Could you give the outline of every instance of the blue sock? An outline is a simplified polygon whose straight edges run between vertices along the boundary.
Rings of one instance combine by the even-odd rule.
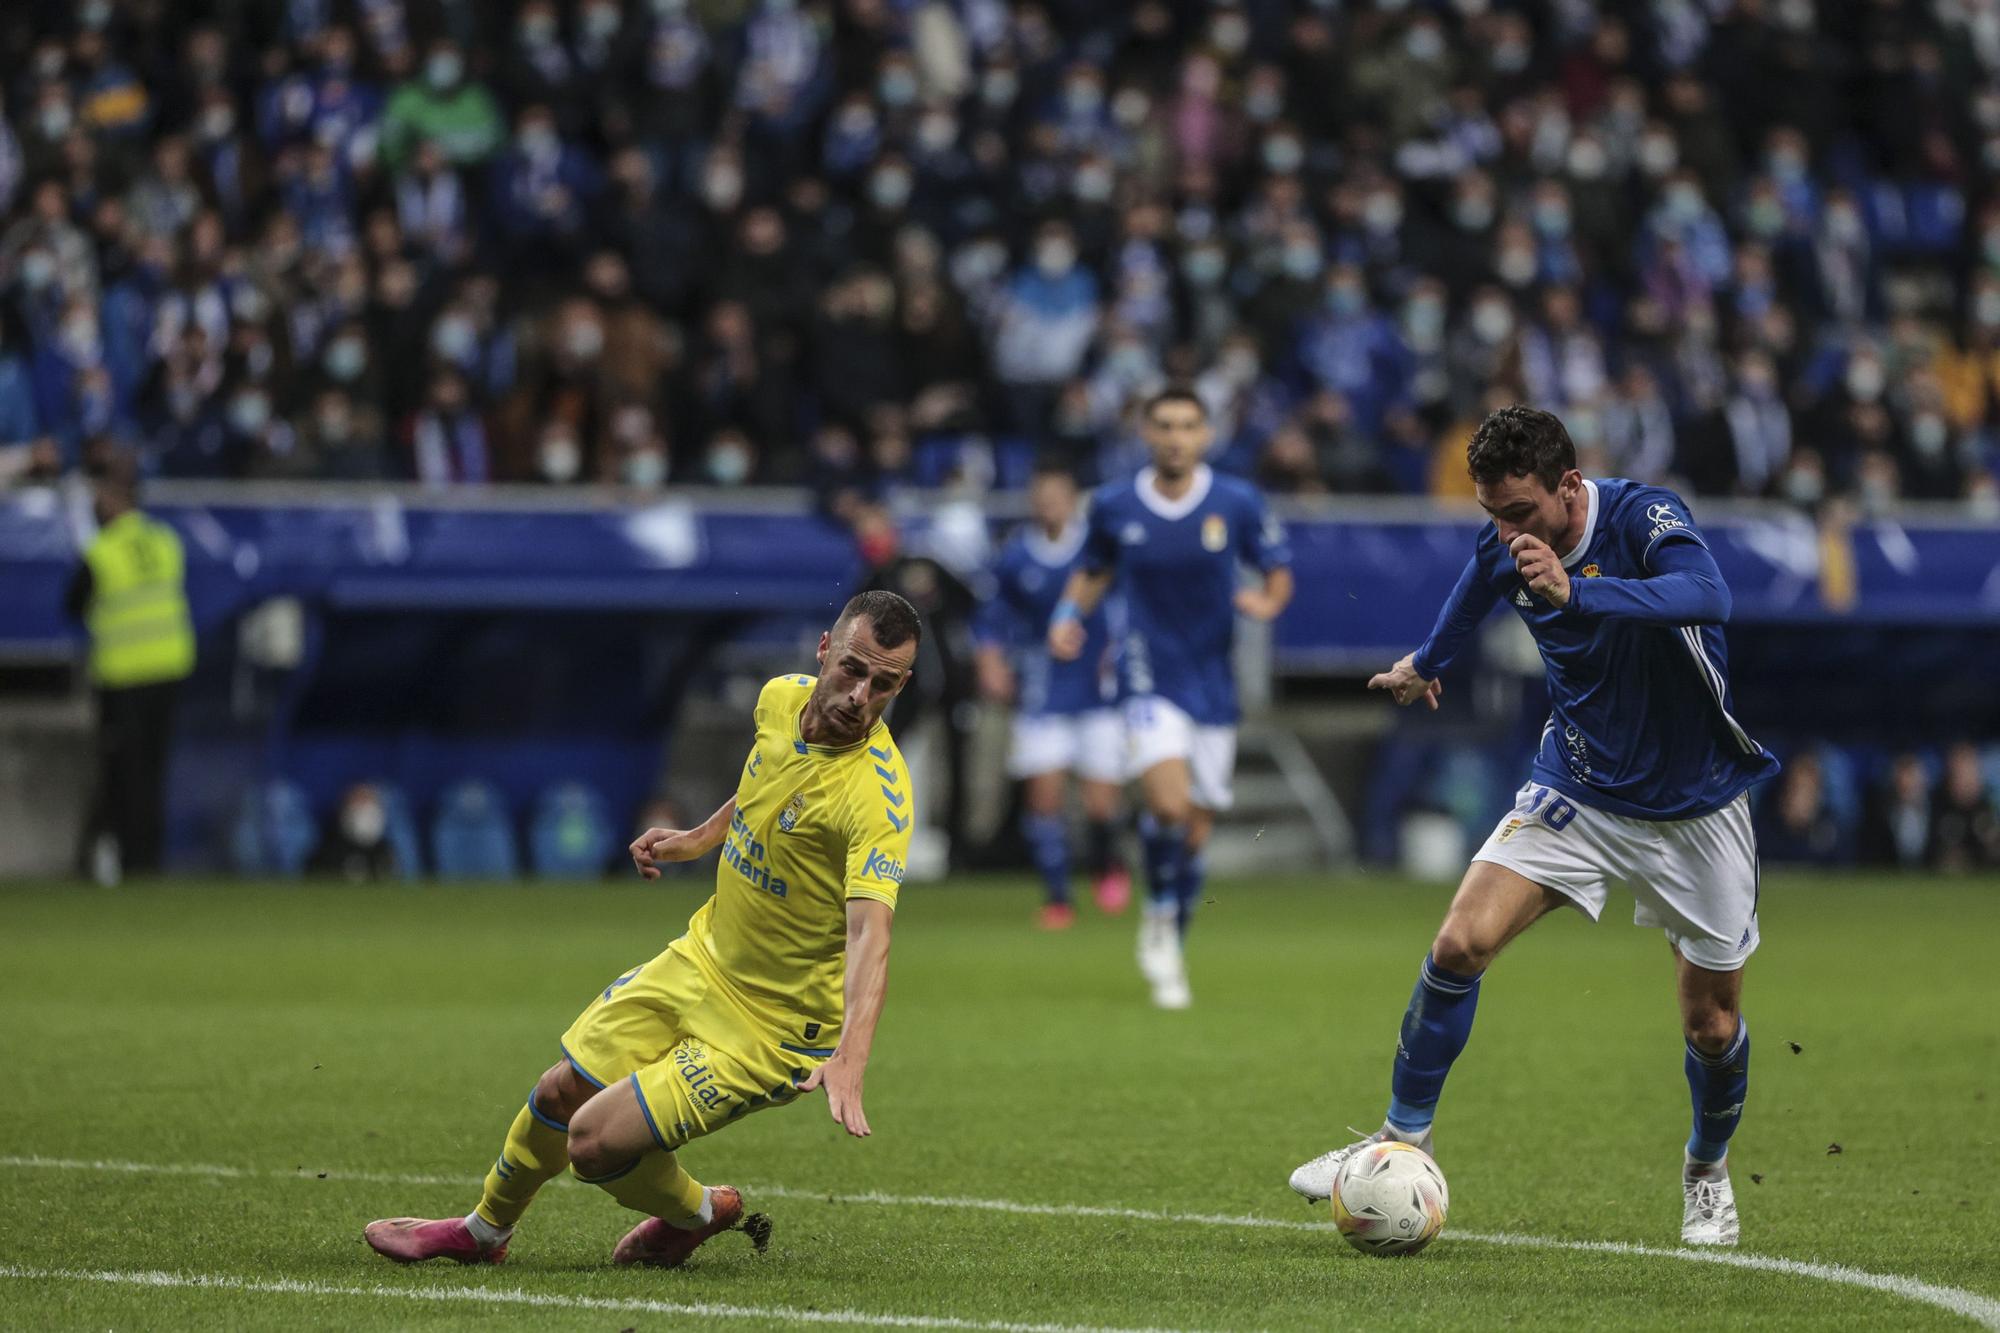
[[[1387,1116],[1388,1124],[1407,1133],[1422,1133],[1430,1127],[1446,1076],[1468,1040],[1476,1011],[1480,974],[1465,976],[1440,968],[1427,954],[1402,1024],[1392,1075],[1392,1095]]]
[[[1068,904],[1070,896],[1070,857],[1067,822],[1062,815],[1024,813],[1021,826],[1035,867],[1044,880],[1048,903]]]
[[[1729,1141],[1738,1126],[1747,1095],[1750,1042],[1746,1023],[1739,1015],[1738,1034],[1727,1050],[1713,1057],[1702,1052],[1688,1042],[1684,1065],[1692,1099],[1692,1130],[1685,1149],[1690,1159],[1699,1163],[1715,1163],[1726,1155]]]
[[[1157,908],[1170,905],[1178,915],[1180,903],[1180,885],[1186,858],[1186,834],[1183,826],[1163,824],[1150,814],[1143,814],[1139,822],[1150,903]]]
[[[1205,886],[1206,860],[1198,851],[1188,850],[1183,855],[1179,885],[1177,924],[1182,937],[1186,936],[1196,907],[1201,901]]]

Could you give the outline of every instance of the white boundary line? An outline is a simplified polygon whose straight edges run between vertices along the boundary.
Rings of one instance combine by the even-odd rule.
[[[1950,1286],[1841,1265],[1724,1250],[1659,1247],[1627,1242],[1572,1240],[1513,1233],[1450,1231],[1454,1241],[1691,1262],[1797,1277],[1885,1293],[1942,1309],[2000,1332],[2000,1299]],[[1102,1218],[1240,1228],[1334,1232],[1332,1224],[1244,1215],[1201,1214],[1103,1205],[1036,1203],[962,1196],[902,1195],[874,1192],[847,1194],[768,1185],[745,1187],[747,1192],[771,1197],[857,1205],[923,1207],[1057,1217]],[[0,1167],[234,1178],[313,1180],[321,1174],[197,1163],[155,1164],[123,1160],[58,1158],[33,1155],[3,1155]],[[474,1186],[463,1176],[327,1170],[325,1179],[389,1184]],[[937,1327],[1002,1329],[1013,1325],[940,1323]]]
[[[380,1284],[342,1285],[295,1279],[247,1279],[228,1275],[144,1270],[58,1269],[0,1265],[0,1277],[69,1283],[96,1283],[154,1288],[188,1288],[258,1293],[375,1297],[437,1303],[467,1302],[492,1305],[673,1315],[821,1324],[973,1331],[980,1333],[1167,1333],[1157,1329],[1117,1329],[1083,1325],[974,1320],[943,1316],[905,1315],[848,1310],[822,1310],[793,1307],[554,1295],[501,1287],[403,1287]]]

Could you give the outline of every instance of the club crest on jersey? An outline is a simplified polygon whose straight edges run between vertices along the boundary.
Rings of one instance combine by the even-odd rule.
[[[1226,520],[1220,515],[1212,514],[1204,519],[1201,530],[1201,542],[1205,550],[1218,553],[1226,549],[1228,544],[1228,529]]]
[[[1144,544],[1146,540],[1146,530],[1142,523],[1133,522],[1128,524],[1121,530],[1120,537],[1122,545],[1133,546]]]
[[[805,797],[803,791],[795,793],[778,818],[778,825],[781,831],[789,833],[794,830],[805,809]]]
[[[1600,577],[1602,573],[1601,567],[1594,562],[1583,565],[1580,572],[1583,577],[1590,578]]]
[[[1508,820],[1498,835],[1497,842],[1504,843],[1509,840],[1518,830],[1524,826],[1526,821],[1517,817]]]

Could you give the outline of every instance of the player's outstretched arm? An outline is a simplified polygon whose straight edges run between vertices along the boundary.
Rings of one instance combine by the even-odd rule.
[[[1384,690],[1390,693],[1399,705],[1407,705],[1421,698],[1426,700],[1433,711],[1438,709],[1442,691],[1441,680],[1423,678],[1415,664],[1416,654],[1412,653],[1399,660],[1389,671],[1372,676],[1368,684],[1369,690]]]
[[[825,1087],[830,1115],[854,1137],[866,1137],[871,1133],[862,1104],[863,1077],[886,992],[887,967],[894,912],[885,902],[857,897],[847,903],[848,933],[845,969],[845,1008],[841,1041],[832,1057],[798,1085],[805,1092]]]
[[[733,795],[705,821],[694,829],[679,830],[651,827],[632,841],[628,850],[642,878],[650,880],[660,878],[659,864],[695,860],[720,845],[734,816],[736,803]]]
[[[1074,660],[1081,654],[1085,641],[1083,621],[1096,609],[1111,586],[1113,576],[1111,570],[1093,571],[1078,568],[1071,576],[1050,622],[1047,633],[1050,655],[1061,661]]]

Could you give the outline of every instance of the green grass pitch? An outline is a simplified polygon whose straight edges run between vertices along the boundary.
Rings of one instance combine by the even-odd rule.
[[[1804,1261],[1791,1273],[1689,1261],[1666,1253],[1499,1243],[1500,1236],[1676,1248],[1679,1152],[1688,1116],[1667,949],[1657,932],[1561,914],[1531,932],[1490,973],[1472,1043],[1446,1090],[1438,1142],[1454,1205],[1444,1238],[1414,1260],[1357,1256],[1284,1186],[1296,1162],[1379,1122],[1396,1024],[1447,888],[1355,879],[1214,884],[1189,952],[1197,1006],[1183,1015],[1150,1010],[1132,963],[1133,922],[1092,916],[1062,936],[1031,931],[1032,888],[1014,879],[910,887],[898,922],[888,1007],[866,1091],[874,1138],[846,1140],[816,1098],[756,1116],[686,1151],[699,1179],[738,1185],[777,1225],[768,1254],[725,1235],[679,1272],[611,1270],[608,1250],[634,1218],[598,1192],[562,1179],[545,1191],[500,1269],[394,1268],[365,1249],[359,1229],[379,1215],[460,1213],[557,1036],[595,989],[675,936],[706,884],[402,889],[180,885],[102,893],[70,887],[0,889],[0,1048],[6,1071],[0,1170],[0,1326],[24,1328],[750,1328],[838,1324],[973,1328],[1961,1327],[2000,1326],[2000,997],[1990,956],[2000,936],[2000,883],[1770,876],[1745,1003],[1756,1041],[1750,1104],[1732,1159],[1748,1255]],[[1829,1280],[1835,1265],[1911,1282],[1900,1293]]]

